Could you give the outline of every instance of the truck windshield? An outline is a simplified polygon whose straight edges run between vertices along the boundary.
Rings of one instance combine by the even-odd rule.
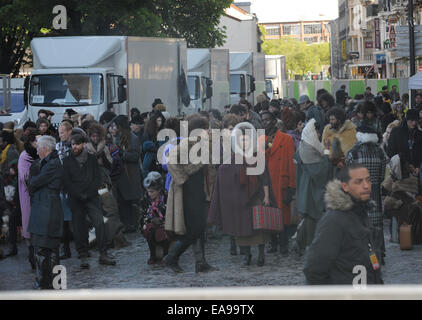
[[[197,76],[188,76],[188,87],[190,95],[191,100],[195,100],[199,99],[200,91],[199,77]]]
[[[104,96],[103,93],[103,76],[100,74],[55,74],[53,75],[35,75],[31,78],[30,93],[30,104],[34,106],[38,105],[63,106],[80,106],[97,105],[103,103]]]
[[[230,75],[230,94],[237,94],[244,93],[246,92],[245,87],[245,77],[244,75],[234,74],[235,75]]]

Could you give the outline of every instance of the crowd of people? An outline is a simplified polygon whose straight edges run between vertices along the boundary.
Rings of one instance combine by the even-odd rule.
[[[191,246],[194,252],[196,272],[207,272],[217,269],[206,261],[206,239],[223,233],[231,237],[230,255],[243,254],[245,266],[252,262],[251,247],[258,246],[257,266],[264,266],[266,253],[305,256],[304,273],[309,284],[352,284],[354,265],[363,265],[368,267],[368,283],[382,283],[380,270],[386,259],[383,224],[386,217],[392,220],[391,241],[402,223],[420,223],[415,212],[421,194],[422,146],[422,94],[416,95],[416,108],[409,108],[409,95],[400,96],[394,86],[391,92],[386,87],[375,96],[369,89],[351,99],[343,86],[334,97],[324,89],[318,90],[315,103],[306,94],[297,99],[269,99],[264,93],[258,96],[254,106],[243,98],[237,104],[225,106],[223,114],[213,109],[182,117],[171,117],[161,99],[155,99],[150,112],[141,113],[137,108],[132,108],[129,116],[114,114],[111,110],[103,113],[97,122],[90,114],[81,115],[68,108],[57,128],[51,123],[52,111],[40,109],[37,122],[28,121],[21,129],[14,129],[13,123],[2,124],[0,139],[0,206],[2,221],[2,238],[9,243],[9,251],[1,254],[2,258],[18,255],[18,237],[23,237],[28,247],[28,258],[31,268],[36,271],[35,287],[41,289],[52,288],[52,269],[64,259],[70,258],[72,239],[79,256],[81,269],[89,269],[89,229],[94,228],[100,264],[114,266],[117,260],[107,250],[131,245],[124,235],[140,231],[145,238],[151,253],[147,264],[163,264],[177,273],[184,272],[178,262],[181,255]],[[181,135],[181,120],[188,122],[188,134],[201,128],[200,138],[215,144],[209,130],[219,129],[228,137],[236,127],[241,131],[242,148],[257,143],[265,154],[265,170],[259,175],[248,175],[249,157],[241,164],[234,162],[182,163],[178,160],[187,149],[189,154],[195,144]],[[284,230],[275,232],[254,229],[252,211],[255,206],[278,208],[283,216]],[[171,140],[160,140],[159,134],[162,129],[172,129],[177,137]],[[246,133],[248,128],[263,129],[265,133],[254,141]],[[239,150],[234,147],[228,157],[235,158]],[[159,151],[164,144],[162,160]]]

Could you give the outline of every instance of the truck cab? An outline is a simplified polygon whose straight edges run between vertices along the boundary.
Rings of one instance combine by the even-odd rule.
[[[202,72],[188,72],[187,79],[188,87],[191,101],[190,102],[189,111],[193,113],[201,111],[210,109],[210,99],[213,93],[212,88],[212,80],[204,75]]]
[[[230,71],[230,104],[237,104],[241,99],[245,99],[253,104],[253,97],[251,102],[251,94],[255,91],[255,80],[253,76],[244,71]]]
[[[114,105],[124,102],[126,99],[125,79],[121,76],[114,74],[113,70],[109,70],[101,68],[70,68],[66,69],[42,69],[33,71],[27,83],[29,119],[37,120],[39,110],[47,108],[55,113],[52,119],[52,123],[57,126],[62,121],[63,115],[66,109],[70,108],[81,114],[89,113],[93,115],[95,119],[99,119],[100,115],[107,110],[114,110],[118,115],[120,110],[115,110]]]

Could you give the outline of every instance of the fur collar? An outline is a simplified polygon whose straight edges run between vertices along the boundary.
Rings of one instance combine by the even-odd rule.
[[[379,140],[378,137],[378,135],[374,133],[367,133],[357,132],[356,137],[358,142],[359,141],[361,143],[375,143],[377,144]]]
[[[341,186],[341,182],[336,179],[327,184],[325,196],[325,201],[327,208],[334,210],[344,211],[348,211],[352,209],[354,205],[354,203],[350,195],[344,192]]]

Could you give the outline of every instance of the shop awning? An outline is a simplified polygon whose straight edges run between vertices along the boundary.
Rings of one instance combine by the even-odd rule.
[[[422,72],[420,72],[409,78],[408,88],[411,89],[422,89]]]

